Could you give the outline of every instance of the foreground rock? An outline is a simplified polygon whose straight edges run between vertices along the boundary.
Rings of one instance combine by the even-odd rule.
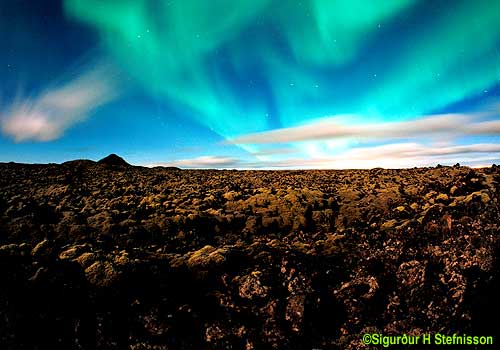
[[[362,349],[360,335],[365,332],[390,334],[457,333],[499,335],[497,316],[500,309],[499,294],[498,168],[474,170],[459,166],[402,170],[328,171],[179,171],[172,169],[131,167],[114,156],[103,162],[79,161],[56,165],[0,164],[0,349]]]

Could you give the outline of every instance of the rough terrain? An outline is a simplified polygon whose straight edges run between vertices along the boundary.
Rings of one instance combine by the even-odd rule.
[[[228,171],[133,167],[113,156],[100,162],[80,161],[46,165],[0,164],[0,349],[121,349],[144,350],[189,349],[363,349],[360,335],[366,332],[390,334],[456,333],[499,336],[499,186],[500,172],[497,167],[478,169],[457,166],[395,170],[293,171]]]

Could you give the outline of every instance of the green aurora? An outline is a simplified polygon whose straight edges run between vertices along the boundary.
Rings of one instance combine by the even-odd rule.
[[[106,47],[143,86],[155,95],[191,109],[192,117],[224,137],[299,124],[307,120],[344,113],[356,114],[370,118],[388,120],[414,117],[441,109],[466,97],[481,93],[500,80],[500,56],[496,45],[500,39],[500,1],[437,2],[431,10],[412,0],[367,1],[361,0],[315,0],[293,1],[249,0],[183,1],[115,0],[65,0],[66,14],[97,28]],[[428,21],[416,21],[413,12],[435,11]],[[408,22],[404,35],[390,35],[402,20]],[[240,83],[252,76],[256,76],[256,86]],[[439,6],[446,7],[446,11],[439,11]]]

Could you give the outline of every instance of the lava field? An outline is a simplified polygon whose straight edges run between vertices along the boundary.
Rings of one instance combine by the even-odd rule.
[[[57,164],[37,165],[0,163],[0,349],[129,349],[133,350],[202,349],[365,349],[360,336],[365,333],[400,334],[452,333],[490,335],[500,339],[499,202],[500,170],[496,167],[476,169],[461,166],[405,169],[265,171],[209,170],[133,167],[114,155],[99,162],[80,160]]]

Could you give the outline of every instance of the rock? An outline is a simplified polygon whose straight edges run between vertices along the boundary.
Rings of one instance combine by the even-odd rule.
[[[447,194],[441,193],[436,197],[436,201],[441,202],[447,202],[449,198]]]
[[[107,261],[96,261],[85,269],[85,274],[89,282],[99,287],[108,287],[114,284],[118,280],[119,272],[115,268],[111,262]]]
[[[480,191],[476,191],[478,192],[474,192],[465,197],[464,202],[466,204],[468,204],[472,202],[477,199],[479,199],[482,203],[486,204],[490,202],[490,197],[486,192]]]
[[[233,282],[239,285],[239,296],[246,299],[263,298],[267,297],[268,287],[262,285],[260,277],[263,274],[259,271],[255,271],[245,276],[234,278]]]
[[[399,212],[400,212],[400,213],[405,211],[405,206],[399,206],[394,209]]]
[[[444,214],[441,220],[441,232],[444,234],[442,235],[447,235],[451,234],[452,230],[452,221],[453,221],[450,215],[446,214],[445,216]]]
[[[456,191],[457,193],[458,187],[454,185],[453,185],[450,189],[450,195],[455,195]]]
[[[69,248],[65,250],[59,254],[59,258],[63,260],[67,259],[72,260],[73,260],[80,256],[85,252],[89,252],[91,250],[91,246],[88,244],[83,244],[79,245],[76,245]]]
[[[17,256],[15,255],[26,256],[30,254],[31,254],[31,246],[25,243],[18,244],[14,243],[10,243],[12,244],[8,244],[0,246],[0,257],[3,256]]]
[[[56,256],[57,252],[56,251],[57,249],[52,242],[46,239],[37,244],[33,249],[31,253],[31,254],[35,260],[46,259],[50,259]]]
[[[226,259],[225,256],[226,250],[214,248],[213,246],[207,245],[199,250],[188,254],[187,265],[192,268],[206,268],[218,266],[224,263]]]
[[[425,274],[425,266],[416,260],[413,260],[408,262],[402,263],[399,267],[397,273],[398,281],[399,285],[403,288],[421,288],[424,282]]]
[[[223,196],[227,201],[232,201],[236,200],[239,196],[239,193],[238,193],[234,191],[228,191],[230,192],[226,192]]]
[[[393,219],[388,221],[387,221],[382,224],[381,226],[381,230],[384,231],[389,231],[395,228],[396,224],[397,224],[397,220]]]
[[[304,295],[294,295],[287,298],[287,304],[285,314],[285,320],[291,324],[291,328],[293,332],[298,333],[302,331],[303,325],[305,297]]]
[[[92,264],[99,258],[97,254],[89,252],[84,252],[86,253],[83,253],[75,259],[77,263],[78,263],[84,268],[86,268]]]

